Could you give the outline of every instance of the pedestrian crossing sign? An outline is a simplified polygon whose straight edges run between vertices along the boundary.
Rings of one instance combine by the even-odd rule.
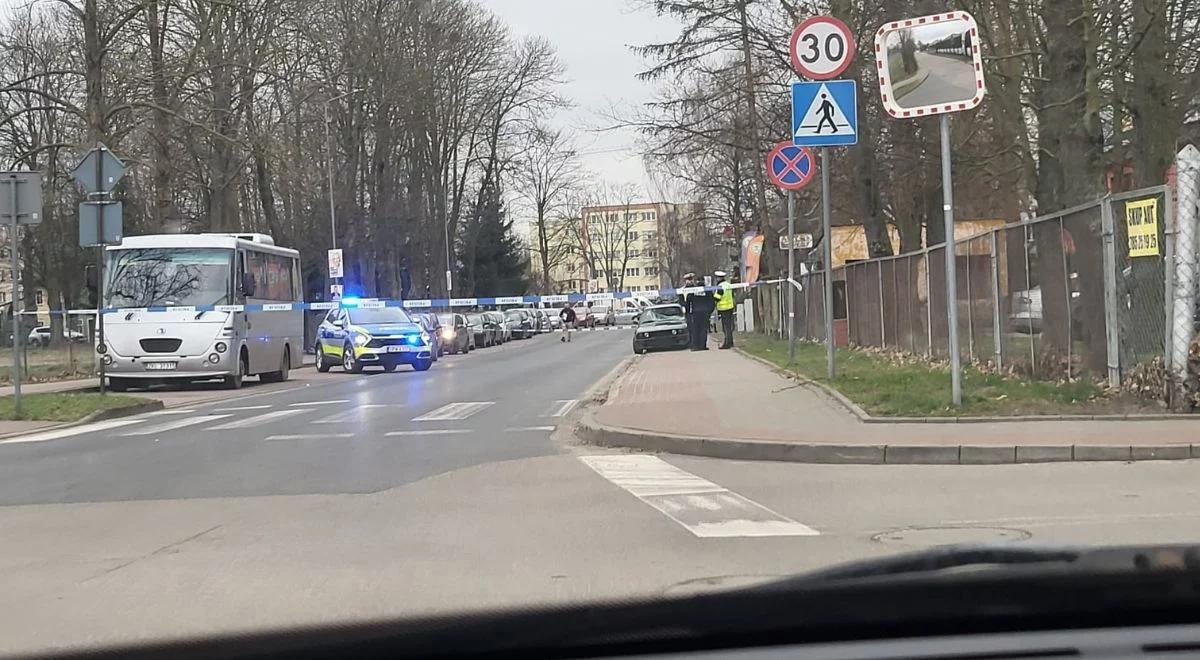
[[[852,145],[857,143],[857,92],[855,80],[829,80],[813,82],[792,82],[792,120],[794,145],[814,147]]]

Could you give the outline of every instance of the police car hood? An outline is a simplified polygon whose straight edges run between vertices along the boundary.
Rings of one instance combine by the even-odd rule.
[[[355,328],[359,328],[374,336],[388,336],[419,333],[422,331],[422,327],[417,323],[413,322],[391,322],[387,323],[378,323],[354,324]]]

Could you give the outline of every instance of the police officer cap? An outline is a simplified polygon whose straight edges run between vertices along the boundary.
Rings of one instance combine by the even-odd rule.
[[[722,278],[727,276],[727,273],[724,271],[718,270],[713,273],[717,277],[722,277]]]
[[[690,272],[683,275],[684,279],[693,279],[696,277],[695,273]]]

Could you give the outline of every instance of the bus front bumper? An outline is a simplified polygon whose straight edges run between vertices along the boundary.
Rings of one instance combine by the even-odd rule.
[[[112,362],[105,364],[105,375],[125,378],[148,379],[211,379],[235,374],[236,362],[230,351],[223,353],[215,353],[193,356],[144,356],[131,358],[109,353]],[[218,357],[215,363],[209,358],[214,355]],[[98,361],[106,356],[97,356]]]

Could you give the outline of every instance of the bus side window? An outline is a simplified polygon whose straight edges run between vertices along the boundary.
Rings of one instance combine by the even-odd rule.
[[[236,260],[235,277],[233,282],[234,292],[234,296],[238,303],[244,303],[245,297],[242,290],[242,283],[246,272],[245,259],[245,253],[239,249],[236,253]]]

